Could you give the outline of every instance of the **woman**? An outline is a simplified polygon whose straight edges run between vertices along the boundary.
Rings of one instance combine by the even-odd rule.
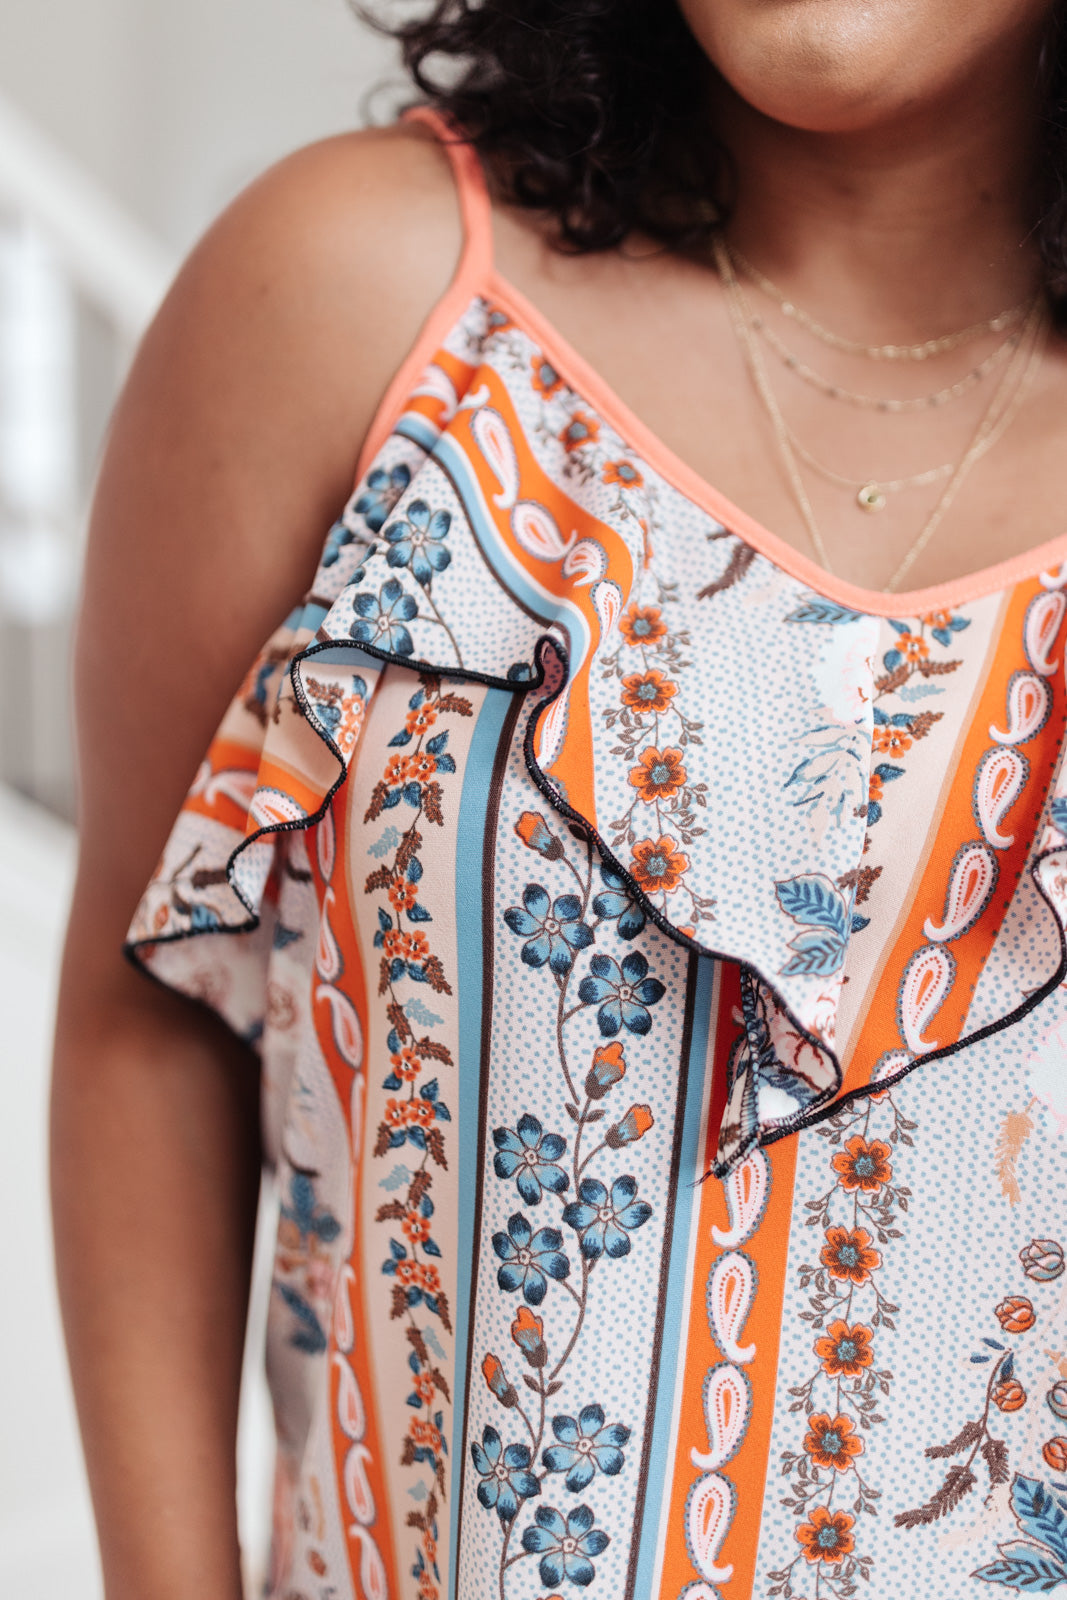
[[[1050,0],[681,0],[680,7],[446,3],[400,32],[437,117],[326,143],[286,161],[239,200],[197,248],[145,342],[117,415],[97,498],[77,667],[85,842],[65,966],[53,1104],[59,1269],[110,1600],[239,1595],[232,1444],[261,1137],[282,1201],[267,1347],[279,1428],[273,1595],[531,1600],[569,1594],[692,1600],[1045,1592],[1067,1583],[1065,1008],[1067,535],[1063,532],[1066,37]],[[452,89],[433,91],[426,62],[442,51]]]

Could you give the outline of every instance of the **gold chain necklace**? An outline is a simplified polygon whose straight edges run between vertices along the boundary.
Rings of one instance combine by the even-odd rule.
[[[753,314],[750,319],[752,328],[761,335],[785,366],[803,381],[830,398],[859,408],[890,413],[910,413],[941,406],[963,396],[973,388],[1016,347],[1021,336],[1021,329],[1011,333],[984,359],[956,382],[921,396],[901,399],[880,397],[851,391],[819,374],[791,351],[761,316]]]
[[[1035,299],[1027,317],[1023,336],[971,440],[933,510],[886,586],[888,592],[894,592],[934,535],[951,506],[970,468],[992,446],[994,432],[998,439],[1016,415],[1036,373],[1044,348],[1048,314],[1042,299]],[[717,268],[725,287],[731,320],[746,358],[755,388],[769,416],[782,462],[817,557],[824,570],[832,571],[828,553],[802,480],[786,426],[745,313],[743,298],[725,242],[717,235],[713,246]],[[1026,363],[1002,410],[1000,404],[1024,358]]]
[[[834,348],[874,360],[899,361],[903,360],[922,361],[957,348],[989,333],[998,333],[1026,320],[1032,302],[1029,297],[991,318],[951,334],[909,345],[886,344],[870,345],[847,339],[828,330],[791,301],[778,287],[747,260],[735,246],[726,246],[733,268],[739,270],[762,291],[776,301],[783,313],[822,342]]]
[[[824,464],[809,451],[783,418],[782,424],[795,455],[809,467],[829,482],[853,492],[858,507],[868,513],[876,513],[884,508],[889,494],[926,487],[952,474],[955,464],[950,462],[920,472],[891,479],[868,478],[861,480],[838,473]],[[1003,413],[1000,420],[982,443],[981,455],[992,448],[1006,429],[1008,419]],[[752,327],[756,327],[757,319],[750,314],[750,307],[739,282],[735,281],[737,300]],[[1024,329],[1019,329],[998,350],[1016,350],[1023,338]]]

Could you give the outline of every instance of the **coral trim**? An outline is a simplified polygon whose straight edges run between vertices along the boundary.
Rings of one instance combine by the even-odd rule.
[[[355,476],[358,484],[392,432],[422,374],[474,297],[490,295],[536,343],[571,388],[606,420],[635,451],[667,481],[777,566],[820,595],[858,612],[881,617],[916,616],[933,610],[958,608],[1067,562],[1067,532],[999,563],[942,584],[896,594],[866,589],[831,574],[743,511],[681,459],[635,413],[530,300],[495,268],[492,208],[484,170],[475,148],[457,137],[447,120],[425,105],[406,111],[405,120],[422,122],[437,136],[452,166],[464,232],[464,246],[451,285],[430,312],[413,347],[386,390],[361,449]]]
[[[942,584],[896,594],[865,589],[832,575],[759,523],[683,462],[630,408],[535,306],[493,267],[488,288],[491,295],[537,343],[549,361],[574,390],[614,428],[662,477],[776,565],[820,595],[858,612],[881,617],[913,616],[940,609],[953,610],[1067,562],[1067,533],[999,563]]]

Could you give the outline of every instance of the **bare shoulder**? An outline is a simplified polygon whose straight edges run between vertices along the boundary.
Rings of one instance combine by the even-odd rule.
[[[447,158],[424,129],[407,126],[336,137],[287,157],[239,196],[193,250],[143,342],[113,420],[92,516],[75,670],[83,839],[80,906],[113,949],[227,701],[259,647],[300,598],[311,580],[325,534],[351,489],[359,449],[384,391],[453,274],[462,245],[461,222]]]

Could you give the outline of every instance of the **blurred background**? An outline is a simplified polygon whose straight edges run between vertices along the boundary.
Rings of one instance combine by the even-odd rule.
[[[2,0],[0,11],[0,692],[0,982],[5,1116],[0,1127],[0,1200],[11,1223],[0,1333],[0,1595],[6,1600],[100,1600],[101,1588],[52,1282],[45,1167],[47,1067],[60,943],[74,866],[76,798],[68,708],[69,640],[78,590],[86,511],[108,416],[135,344],[184,254],[213,216],[264,167],[298,145],[361,124],[372,87],[386,86],[375,110],[384,117],[400,80],[392,47],[355,19],[345,0]],[[242,1530],[252,1596],[261,1573],[268,1522],[270,1419],[257,1361],[249,1356],[240,1445]],[[266,1289],[260,1269],[249,1346],[253,1352]],[[268,1204],[260,1235],[272,1231]]]

